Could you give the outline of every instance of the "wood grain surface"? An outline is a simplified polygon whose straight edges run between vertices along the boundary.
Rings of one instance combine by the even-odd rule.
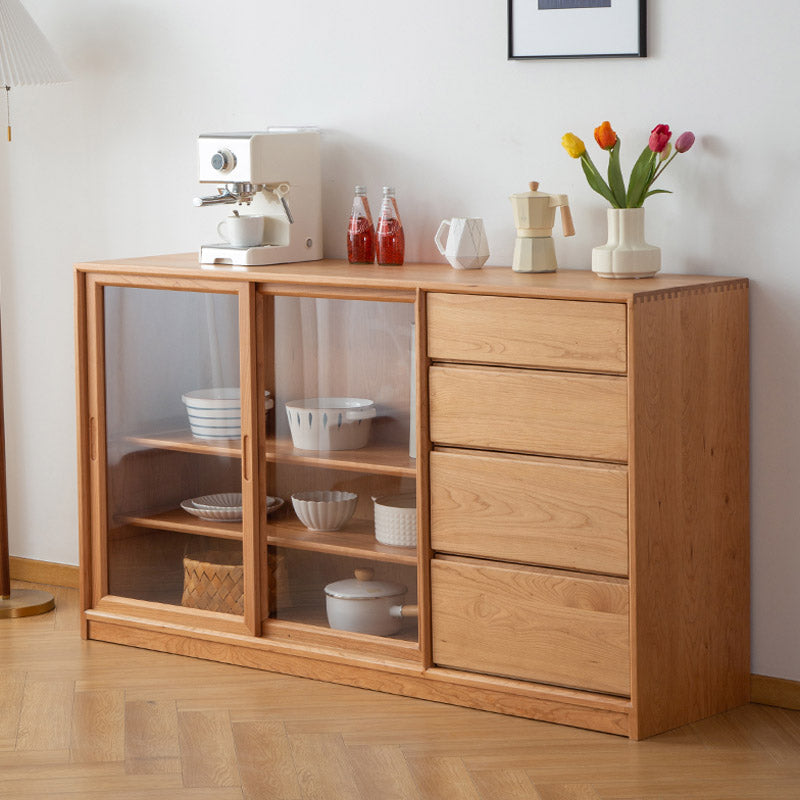
[[[56,595],[56,610],[39,617],[4,621],[0,628],[4,670],[0,671],[0,799],[35,800],[319,800],[322,790],[359,800],[666,800],[796,800],[800,791],[800,711],[750,704],[639,743],[589,731],[178,656],[80,639],[78,591],[56,587],[45,587]],[[209,744],[215,770],[196,769],[200,739],[190,732],[199,724],[213,725],[217,740]],[[44,728],[35,741],[20,728],[34,722]]]

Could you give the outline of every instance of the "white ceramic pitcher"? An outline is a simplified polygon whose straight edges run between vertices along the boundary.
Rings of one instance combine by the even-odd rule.
[[[479,218],[453,218],[441,222],[434,239],[439,252],[445,256],[454,269],[476,269],[482,267],[489,257],[489,250],[483,220]],[[447,230],[446,242],[444,239]]]

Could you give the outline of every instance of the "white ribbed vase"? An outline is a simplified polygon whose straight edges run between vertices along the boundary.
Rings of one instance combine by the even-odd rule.
[[[644,236],[644,208],[607,209],[608,239],[606,244],[592,249],[592,270],[599,276],[607,278],[641,278],[654,276],[661,268],[661,249],[646,243]]]

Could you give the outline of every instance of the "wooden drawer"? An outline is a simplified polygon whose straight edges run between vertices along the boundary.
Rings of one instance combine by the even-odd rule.
[[[431,546],[437,551],[624,576],[628,574],[627,510],[627,469],[621,466],[498,454],[482,455],[472,452],[436,451],[430,454],[431,512]]]
[[[435,293],[427,297],[428,355],[433,359],[596,372],[626,373],[626,305],[619,303],[610,303]]]
[[[627,462],[627,379],[618,376],[586,375],[502,368],[433,365],[429,373],[430,415],[430,438],[435,443],[478,448],[623,462]]]
[[[433,658],[438,665],[539,682],[623,695],[630,695],[628,584],[626,580],[452,557],[434,559],[431,566]]]

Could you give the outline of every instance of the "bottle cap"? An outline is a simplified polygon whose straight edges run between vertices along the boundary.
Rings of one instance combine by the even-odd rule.
[[[384,186],[383,188],[383,192],[384,196],[395,196],[395,188],[392,186]]]
[[[361,185],[356,185],[355,188],[355,195],[361,196],[365,196],[367,194],[366,187]]]

